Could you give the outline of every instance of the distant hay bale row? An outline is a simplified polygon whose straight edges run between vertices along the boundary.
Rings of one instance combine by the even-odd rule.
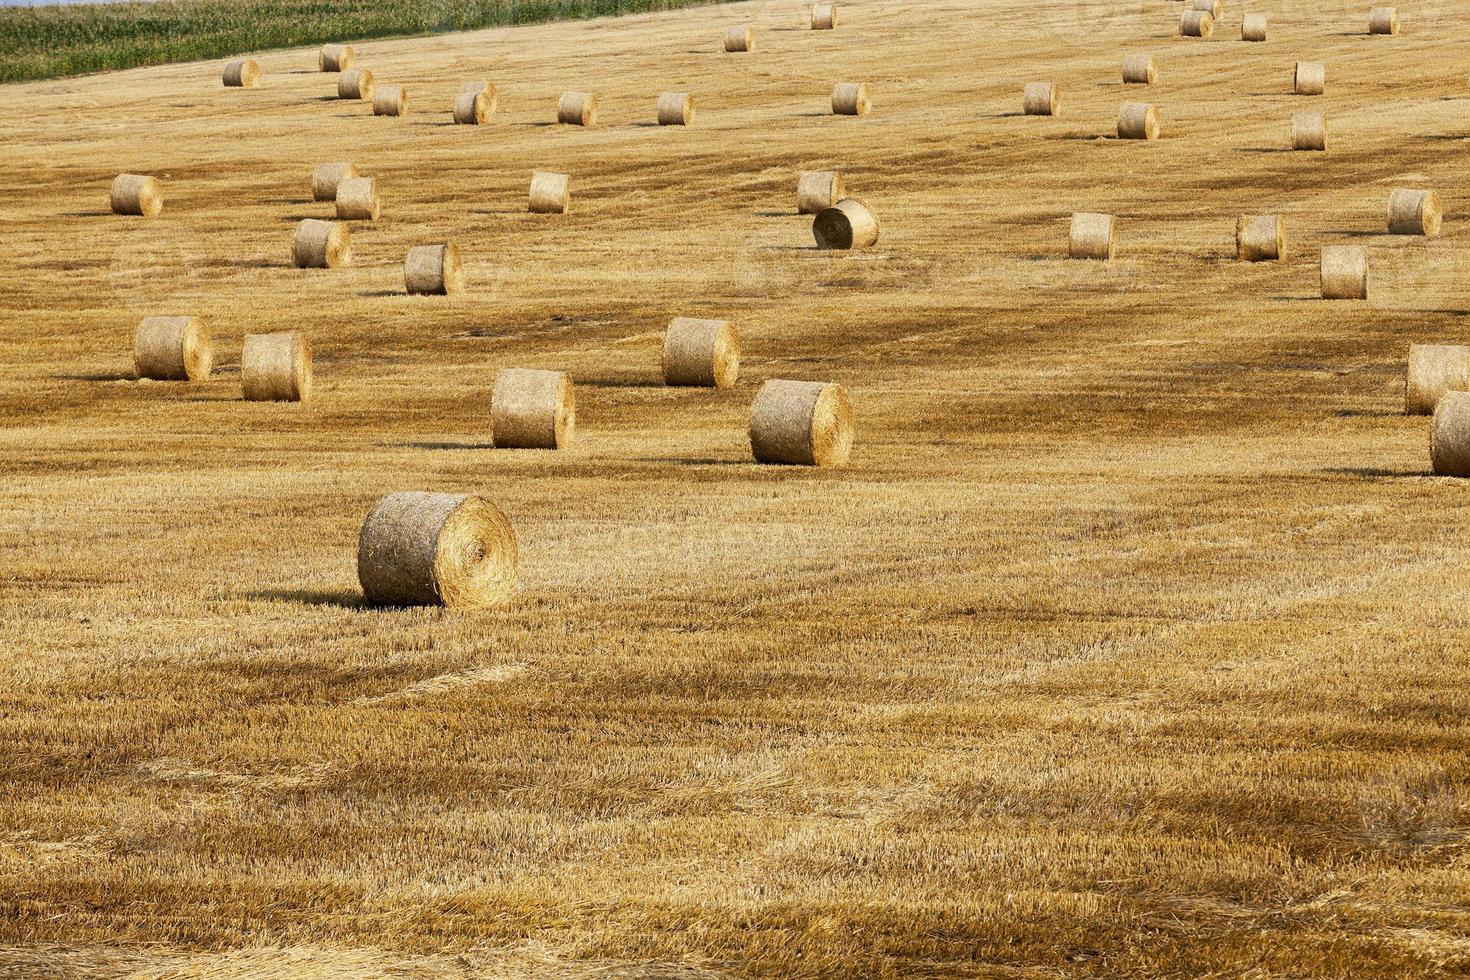
[[[1369,269],[1366,249],[1360,246],[1323,246],[1321,250],[1320,273],[1321,294],[1324,299],[1340,299],[1367,300],[1369,293]]]
[[[1433,414],[1440,400],[1450,391],[1470,391],[1470,347],[1459,345],[1410,344],[1405,386],[1405,414],[1414,415]]]
[[[1369,33],[1376,35],[1395,35],[1399,34],[1400,24],[1396,7],[1380,6],[1370,9],[1369,26]]]
[[[837,25],[837,3],[818,3],[811,8],[810,25],[812,30],[833,30]]]
[[[1154,140],[1159,138],[1161,129],[1159,113],[1153,104],[1127,102],[1122,104],[1118,120],[1117,131],[1119,138],[1128,139]]]
[[[777,379],[766,381],[759,390],[753,404],[749,427],[752,454],[757,461],[768,463],[838,467],[845,465],[850,455],[854,436],[853,411],[843,389],[835,384]]]
[[[1297,113],[1292,115],[1291,126],[1292,149],[1300,151],[1326,151],[1328,140],[1327,122],[1324,113]]]
[[[529,209],[531,213],[562,214],[568,213],[570,209],[569,175],[557,173],[533,171],[529,194]]]
[[[354,49],[350,45],[326,44],[319,50],[319,72],[341,72],[350,69],[355,59]]]
[[[727,29],[724,39],[724,50],[731,53],[744,52],[752,52],[754,48],[753,27],[748,25],[734,25]]]
[[[1293,88],[1296,95],[1323,95],[1325,88],[1325,65],[1321,63],[1299,62],[1295,65],[1293,81]]]
[[[495,378],[491,400],[492,442],[498,448],[560,449],[567,445],[575,429],[575,394],[571,380],[567,374],[557,371],[510,368],[499,371]]]
[[[596,125],[597,101],[593,94],[579,92],[565,92],[559,98],[557,114],[558,124],[589,127]]]
[[[299,268],[336,268],[349,265],[352,259],[351,235],[347,226],[336,222],[316,219],[306,219],[299,224],[293,240],[293,264]]]
[[[798,214],[815,214],[834,206],[845,197],[845,183],[841,173],[833,171],[808,171],[799,173],[796,194],[797,210]]]
[[[1248,42],[1264,42],[1267,38],[1267,15],[1263,13],[1246,14],[1242,22],[1242,40]]]
[[[335,201],[339,184],[342,180],[357,177],[358,173],[354,164],[343,162],[321,164],[314,168],[312,182],[313,200],[318,201]]]
[[[1151,85],[1157,81],[1157,71],[1152,55],[1145,53],[1132,53],[1125,57],[1122,69],[1122,79],[1125,84],[1140,84]]]
[[[222,74],[223,86],[228,87],[256,88],[259,86],[260,70],[257,62],[251,59],[237,59],[227,63]]]
[[[405,88],[395,85],[385,85],[375,88],[373,95],[373,115],[378,116],[388,116],[395,117],[404,115],[408,107],[408,94]]]
[[[818,248],[826,250],[846,250],[866,248],[876,243],[880,233],[879,219],[860,199],[849,197],[839,201],[833,206],[820,211],[814,218],[813,233]]]
[[[663,353],[663,374],[666,385],[726,388],[738,382],[741,352],[739,335],[729,321],[680,317],[672,320],[666,331]]]
[[[692,97],[686,93],[662,93],[657,102],[657,121],[660,126],[686,126],[692,123],[694,115],[694,108]]]
[[[871,103],[866,83],[843,82],[835,85],[832,94],[832,114],[843,115],[865,116],[871,111]]]
[[[1181,36],[1191,37],[1208,38],[1212,36],[1214,31],[1214,18],[1208,11],[1194,10],[1190,9],[1184,12],[1181,17],[1179,32]]]
[[[360,527],[356,568],[364,596],[370,604],[395,606],[440,605],[450,608],[480,608],[501,602],[513,593],[517,579],[518,545],[507,515],[486,499],[470,495],[411,491],[388,494],[379,500]]]
[[[163,197],[160,183],[155,177],[132,174],[121,174],[114,179],[110,192],[110,207],[112,212],[119,215],[131,215],[155,218],[163,209]]]
[[[213,354],[211,336],[198,318],[186,316],[150,316],[143,319],[135,332],[134,365],[137,377],[158,380],[200,380],[208,377],[212,370]]]
[[[312,363],[310,350],[304,335],[299,330],[265,334],[247,334],[244,339],[241,361],[242,386],[245,399],[257,401],[306,401],[310,395],[312,379]]]
[[[1391,192],[1388,203],[1387,224],[1389,234],[1434,237],[1440,234],[1442,223],[1442,212],[1437,193],[1433,191],[1397,189]]]
[[[1025,84],[1023,92],[1023,111],[1024,115],[1055,116],[1060,112],[1060,94],[1058,88],[1054,83],[1044,82],[1032,82]]]
[[[1432,472],[1437,475],[1464,477],[1470,476],[1470,393],[1459,391],[1448,391],[1437,401],[1431,426],[1430,447]]]
[[[1284,234],[1284,225],[1280,216],[1268,215],[1241,216],[1237,221],[1236,232],[1236,243],[1237,259],[1241,261],[1269,261],[1283,259],[1285,255]]]
[[[365,69],[351,69],[342,71],[338,81],[338,98],[343,99],[372,100],[374,96],[374,83],[372,71]]]

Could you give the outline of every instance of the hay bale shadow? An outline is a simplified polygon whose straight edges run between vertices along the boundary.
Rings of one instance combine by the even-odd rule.
[[[245,593],[244,598],[258,601],[283,602],[306,605],[352,609],[368,609],[375,608],[367,603],[366,599],[360,592],[349,590],[277,589],[267,589]]]

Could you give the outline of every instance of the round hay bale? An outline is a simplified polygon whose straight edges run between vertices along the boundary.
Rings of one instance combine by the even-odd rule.
[[[832,114],[864,116],[870,112],[871,105],[866,83],[837,83],[832,92]]]
[[[1325,88],[1325,64],[1321,63],[1297,62],[1294,70],[1293,87],[1295,94],[1308,96],[1323,95]]]
[[[493,113],[498,103],[498,95],[496,85],[484,79],[470,79],[462,82],[460,92],[483,92],[488,98],[490,105],[490,112]]]
[[[1327,151],[1327,125],[1325,115],[1321,113],[1296,113],[1292,115],[1291,130],[1292,146],[1294,150],[1311,151]]]
[[[265,334],[247,334],[244,339],[241,360],[241,370],[244,399],[254,401],[305,401],[309,398],[312,380],[312,362],[310,350],[303,333],[298,330]]]
[[[1375,35],[1395,35],[1399,33],[1400,25],[1396,7],[1384,6],[1377,6],[1370,9],[1369,26],[1369,33]]]
[[[137,377],[158,380],[200,380],[209,377],[212,367],[212,345],[210,335],[198,318],[187,316],[151,316],[141,321],[135,333],[134,364]]]
[[[1459,477],[1470,476],[1470,392],[1450,391],[1440,398],[1434,410],[1431,428],[1431,443],[1430,447],[1432,471],[1435,475],[1455,476]]]
[[[724,51],[729,52],[753,52],[753,26],[748,25],[734,25],[727,29],[724,39]]]
[[[345,179],[358,177],[358,171],[353,164],[344,162],[319,164],[313,169],[312,184],[313,200],[318,201],[335,201],[339,183]]]
[[[1320,271],[1321,294],[1324,299],[1342,299],[1367,300],[1369,291],[1369,271],[1367,251],[1363,246],[1340,245],[1336,246],[1323,246],[1321,250]]]
[[[452,109],[453,120],[456,124],[467,125],[483,125],[492,111],[490,99],[484,91],[462,91],[456,96]]]
[[[300,268],[335,268],[351,264],[352,254],[350,231],[346,225],[331,221],[315,219],[306,219],[301,222],[296,231],[293,242],[293,264]]]
[[[252,59],[237,59],[227,63],[223,71],[223,86],[228,87],[256,88],[259,86],[260,70],[257,62]]]
[[[1450,391],[1470,391],[1470,347],[1459,345],[1442,345],[1410,344],[1409,348],[1405,387],[1405,415],[1424,415],[1433,414],[1439,401]]]
[[[408,106],[408,94],[402,86],[386,85],[375,89],[373,96],[373,115],[378,116],[401,116],[405,114]]]
[[[1268,19],[1265,13],[1253,13],[1245,15],[1242,22],[1242,40],[1248,42],[1264,42],[1267,37],[1267,29]]]
[[[1222,5],[1221,0],[1190,0],[1189,9],[1197,11],[1201,11],[1208,12],[1214,19],[1218,20],[1221,15],[1222,9]]]
[[[1058,88],[1054,83],[1044,82],[1033,82],[1025,84],[1023,92],[1023,109],[1025,115],[1055,116],[1059,113],[1060,103],[1060,96]]]
[[[380,213],[380,201],[375,178],[352,177],[338,182],[335,202],[337,220],[342,221],[348,220],[377,221]]]
[[[799,172],[796,196],[798,214],[816,214],[835,205],[846,196],[844,180],[840,172],[832,171]]]
[[[597,102],[595,95],[578,92],[565,92],[559,98],[557,114],[558,123],[566,125],[577,125],[587,127],[596,126]]]
[[[157,216],[163,208],[163,197],[160,183],[155,177],[131,174],[121,174],[114,179],[110,192],[110,204],[112,212],[120,215]]]
[[[1208,38],[1213,35],[1214,27],[1214,18],[1208,11],[1186,10],[1181,17],[1179,32],[1181,36],[1191,37]]]
[[[339,77],[338,86],[338,97],[342,99],[351,99],[372,100],[374,95],[374,85],[372,72],[367,69],[345,69]]]
[[[1116,253],[1117,234],[1115,217],[1109,214],[1093,213],[1073,213],[1071,220],[1068,243],[1068,257],[1074,259],[1102,260],[1107,261],[1113,259]]]
[[[879,219],[860,199],[849,197],[841,200],[835,205],[820,212],[814,218],[813,233],[817,247],[826,250],[849,250],[870,247],[878,241],[880,230]]]
[[[1389,196],[1387,218],[1389,234],[1434,237],[1440,234],[1442,222],[1442,211],[1437,193],[1431,190],[1417,190],[1395,189]]]
[[[762,463],[840,467],[848,461],[854,436],[853,411],[844,391],[838,384],[777,379],[766,381],[758,391],[752,406],[749,435],[753,458]]]
[[[1269,261],[1283,259],[1285,255],[1284,242],[1284,225],[1280,216],[1270,215],[1240,216],[1237,221],[1236,232],[1237,260],[1242,261]]]
[[[404,267],[405,284],[408,294],[433,295],[453,295],[463,292],[465,279],[460,249],[455,243],[411,247],[407,254]]]
[[[376,505],[361,525],[356,566],[365,598],[370,604],[394,606],[440,605],[450,608],[482,608],[502,602],[514,593],[517,578],[518,550],[515,533],[501,508],[480,496],[413,491],[387,494]]]
[[[686,93],[662,93],[657,102],[657,121],[660,126],[676,125],[686,126],[691,124],[694,116],[694,108],[691,96]]]
[[[355,59],[354,49],[350,45],[330,44],[322,45],[319,54],[319,70],[323,72],[341,72],[350,69]]]
[[[534,213],[561,214],[570,213],[569,175],[539,171],[533,173],[529,194],[529,210]]]
[[[1117,127],[1118,138],[1127,139],[1156,140],[1160,134],[1160,118],[1156,108],[1153,104],[1125,102],[1121,105]]]
[[[497,372],[492,392],[492,442],[498,448],[560,449],[568,444],[575,429],[575,395],[572,381],[566,373],[557,371],[510,368]]]
[[[663,375],[667,385],[725,388],[732,386],[738,381],[741,349],[738,333],[728,321],[679,317],[672,320],[666,332],[663,354]]]
[[[819,3],[813,5],[810,18],[811,30],[830,30],[835,29],[837,22],[837,3]]]
[[[1150,85],[1155,83],[1157,79],[1157,72],[1153,57],[1147,53],[1133,53],[1126,56],[1123,63],[1122,74],[1124,84],[1141,84]]]

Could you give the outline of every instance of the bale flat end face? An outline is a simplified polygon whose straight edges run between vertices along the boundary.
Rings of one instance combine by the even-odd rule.
[[[372,605],[389,606],[439,605],[457,609],[485,608],[503,603],[514,594],[518,573],[518,546],[512,526],[500,507],[483,498],[469,495],[404,491],[384,496],[367,516],[359,532],[358,575],[365,599]]]

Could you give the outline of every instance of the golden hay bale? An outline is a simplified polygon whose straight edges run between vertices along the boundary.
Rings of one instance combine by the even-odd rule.
[[[1189,9],[1197,11],[1202,11],[1210,13],[1213,18],[1218,20],[1221,15],[1222,9],[1222,5],[1221,0],[1190,0]]]
[[[489,100],[489,111],[493,113],[498,103],[498,95],[496,85],[484,79],[472,79],[463,81],[459,93],[472,92],[483,92]]]
[[[141,321],[135,333],[134,366],[138,377],[159,380],[200,380],[208,377],[212,368],[212,345],[209,333],[195,316],[151,316]]]
[[[557,371],[511,368],[497,372],[492,392],[492,442],[498,448],[560,449],[568,444],[575,429],[575,395],[572,381],[566,373]]]
[[[676,125],[685,126],[692,124],[694,114],[694,107],[691,95],[684,93],[662,93],[657,101],[657,121],[660,126]]]
[[[1118,138],[1129,139],[1156,140],[1160,134],[1160,119],[1156,108],[1153,104],[1125,102],[1120,108],[1117,128]]]
[[[353,99],[372,100],[374,93],[374,85],[372,72],[367,69],[351,69],[343,71],[339,77],[338,86],[338,97],[342,99]]]
[[[1292,115],[1291,130],[1292,146],[1294,150],[1317,151],[1327,151],[1327,125],[1325,115],[1321,113],[1296,113]]]
[[[1208,11],[1188,10],[1182,14],[1179,30],[1181,36],[1207,38],[1213,36],[1214,26],[1214,19]]]
[[[293,264],[300,268],[335,268],[351,264],[352,254],[350,231],[346,225],[331,221],[312,219],[306,219],[301,222],[296,231],[293,242]]]
[[[1242,40],[1249,42],[1264,42],[1267,37],[1267,26],[1268,22],[1267,15],[1263,13],[1246,14],[1242,22]]]
[[[1320,276],[1321,294],[1324,299],[1344,299],[1367,300],[1369,291],[1369,271],[1367,249],[1361,246],[1322,246],[1320,264]]]
[[[724,39],[724,51],[729,52],[753,52],[753,25],[734,25],[727,29]]]
[[[1110,260],[1115,257],[1117,239],[1116,220],[1113,215],[1097,213],[1073,213],[1071,220],[1068,243],[1068,256],[1073,259]]]
[[[738,380],[741,350],[739,334],[728,321],[679,317],[672,320],[666,332],[663,353],[663,375],[667,385],[725,388],[734,385]]]
[[[341,72],[350,69],[355,59],[355,51],[350,45],[326,44],[319,51],[319,70],[323,72]]]
[[[356,566],[364,595],[369,604],[394,606],[441,605],[451,608],[481,608],[502,602],[513,594],[517,580],[518,550],[515,534],[505,514],[492,502],[474,495],[411,491],[387,494],[379,501],[361,525]]]
[[[259,84],[260,70],[257,62],[252,59],[237,59],[227,63],[223,71],[223,86],[228,87],[257,88]]]
[[[1392,191],[1389,197],[1387,216],[1388,230],[1390,234],[1434,237],[1440,234],[1442,222],[1442,211],[1436,191],[1397,189]]]
[[[1153,56],[1147,53],[1133,53],[1126,56],[1123,63],[1122,75],[1124,84],[1154,84],[1158,78]]]
[[[339,183],[343,180],[358,177],[358,172],[353,164],[344,162],[319,164],[313,171],[312,182],[313,200],[318,201],[335,201]]]
[[[1280,216],[1270,215],[1240,216],[1237,221],[1236,232],[1237,259],[1241,261],[1266,261],[1283,259],[1285,255],[1284,242],[1284,225]]]
[[[1379,6],[1370,9],[1369,26],[1369,33],[1376,35],[1398,35],[1400,26],[1396,7]]]
[[[866,83],[837,83],[832,92],[832,114],[864,116],[870,112],[871,106]]]
[[[1323,95],[1325,88],[1325,64],[1321,63],[1297,62],[1294,71],[1293,88],[1296,95]]]
[[[822,3],[814,4],[811,11],[810,21],[811,29],[816,30],[830,30],[835,29],[837,22],[837,3]]]
[[[1470,391],[1470,347],[1459,345],[1442,345],[1410,344],[1405,385],[1405,414],[1414,415],[1433,414],[1438,403],[1445,394],[1452,391]]]
[[[1470,393],[1459,391],[1450,391],[1440,398],[1435,408],[1431,431],[1431,456],[1432,472],[1436,475],[1459,476],[1470,476]]]
[[[799,173],[796,197],[798,214],[816,214],[835,205],[839,201],[846,196],[844,179],[840,173],[835,171],[804,171]]]
[[[244,399],[254,401],[306,401],[310,395],[312,380],[312,362],[310,350],[303,333],[298,330],[265,334],[247,334],[244,339],[241,360],[241,370]]]
[[[402,86],[386,85],[375,89],[373,97],[373,115],[378,116],[401,116],[405,114],[408,106],[408,94]]]
[[[878,218],[859,198],[847,197],[831,207],[820,211],[814,218],[813,233],[818,249],[839,250],[860,249],[874,245],[879,238],[880,226]]]
[[[577,125],[587,127],[596,126],[597,102],[595,95],[578,92],[565,92],[559,98],[557,114],[558,123],[568,125]]]
[[[123,174],[116,177],[111,185],[110,204],[112,212],[121,215],[138,215],[146,217],[156,217],[163,209],[163,197],[160,183],[155,177],[131,174]]]
[[[485,123],[493,110],[490,99],[484,91],[462,91],[456,97],[451,111],[454,123],[464,125],[480,125]]]
[[[375,178],[364,178],[352,177],[338,182],[335,202],[337,220],[377,221],[380,213],[380,201]]]
[[[1033,82],[1025,84],[1023,92],[1023,110],[1025,115],[1055,116],[1059,113],[1060,103],[1059,89],[1054,83],[1044,82]]]
[[[788,380],[767,380],[759,390],[753,403],[749,428],[749,436],[753,456],[758,462],[839,467],[848,462],[854,435],[853,411],[843,389],[837,384]]]
[[[465,284],[465,276],[459,247],[454,243],[433,245],[415,246],[409,249],[405,259],[404,272],[406,290],[409,294],[432,295],[454,295],[462,292]]]
[[[535,213],[560,214],[570,213],[569,175],[564,174],[533,171],[529,195],[529,211]]]

